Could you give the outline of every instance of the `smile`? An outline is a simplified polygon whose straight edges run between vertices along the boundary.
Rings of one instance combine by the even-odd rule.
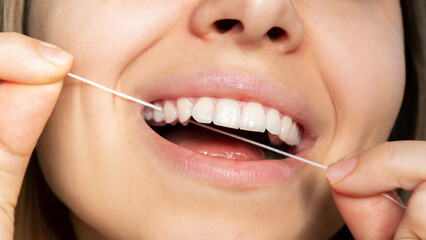
[[[267,145],[272,145],[281,150],[300,156],[306,156],[315,143],[315,137],[311,128],[314,119],[303,101],[294,94],[290,92],[278,82],[269,80],[265,81],[256,78],[244,77],[222,72],[213,74],[209,72],[176,76],[146,88],[144,98],[163,109],[163,111],[154,110],[150,108],[142,108],[140,112],[141,118],[153,143],[152,148],[167,164],[185,176],[209,182],[215,185],[242,188],[249,188],[285,182],[290,179],[303,168],[304,164],[292,159],[286,158],[252,145],[209,131],[188,123],[189,120],[211,125],[221,129]],[[271,95],[268,90],[281,90],[279,95]],[[280,96],[282,101],[271,101]]]
[[[192,116],[195,121],[206,124],[214,123],[214,125],[234,129],[246,130],[246,131],[263,133],[267,131],[269,140],[272,145],[281,145],[283,142],[290,146],[295,146],[301,144],[302,132],[301,127],[289,117],[279,112],[275,109],[267,107],[255,102],[243,102],[230,99],[221,99],[206,97],[199,98],[180,98],[176,100],[171,100],[155,101],[154,105],[162,107],[163,111],[154,110],[150,108],[145,108],[144,115],[150,126],[163,126],[167,124],[174,126],[178,123],[186,126],[189,120]]]

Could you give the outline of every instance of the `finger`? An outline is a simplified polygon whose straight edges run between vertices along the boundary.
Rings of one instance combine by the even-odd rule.
[[[345,222],[355,239],[372,239],[376,240],[385,239],[392,239],[395,234],[397,227],[401,220],[404,213],[403,209],[397,205],[385,198],[381,195],[359,198],[347,196],[332,190],[332,194],[335,202]]]
[[[426,239],[426,181],[417,187],[409,200],[407,209],[405,214],[395,236],[395,239]]]
[[[0,167],[0,238],[5,239],[13,233],[13,225],[14,213],[28,161],[38,138],[52,110],[60,91],[62,85],[62,81],[47,85],[25,85],[21,86],[17,84],[8,82],[0,84]]]
[[[392,142],[384,143],[359,153],[354,157],[340,161],[330,166],[327,171],[327,176],[332,187],[336,191],[348,195],[361,197],[374,195],[399,188],[402,188],[408,191],[412,191],[420,184],[426,180],[426,142],[418,141],[405,141],[401,142]]]
[[[8,81],[26,84],[44,84],[63,79],[71,67],[72,61],[72,56],[56,47],[17,33],[0,33],[0,79]]]
[[[329,167],[327,174],[331,187],[336,194],[335,200],[341,213],[353,234],[361,239],[369,238],[369,236],[378,237],[384,234],[384,239],[392,237],[404,213],[402,208],[380,195],[381,193],[393,190],[397,188],[403,188],[407,190],[413,190],[425,180],[425,166],[423,158],[425,149],[424,142],[399,142],[385,143],[359,153],[353,157],[341,161]]]
[[[0,128],[0,150],[19,156],[26,156],[31,154],[34,148],[36,142],[52,110],[59,95],[62,85],[62,81],[46,85],[24,85],[8,82],[0,83],[0,111],[1,115]]]
[[[22,182],[30,156],[45,124],[58,98],[62,85],[62,81],[71,67],[72,57],[68,54],[52,46],[19,34],[9,33],[0,33],[0,79],[5,80],[0,83],[0,226],[0,236],[7,236],[13,228],[13,221],[14,211]]]

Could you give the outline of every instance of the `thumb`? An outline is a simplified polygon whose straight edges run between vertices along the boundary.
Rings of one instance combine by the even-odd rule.
[[[40,135],[54,107],[62,87],[63,79],[71,67],[73,57],[53,46],[22,35],[10,33],[0,33],[0,79],[5,80],[0,82],[0,239],[12,239],[14,212],[23,179],[29,159]]]
[[[393,192],[388,192],[398,188],[402,188],[409,191],[413,191],[424,179],[425,167],[424,160],[425,146],[423,142],[409,141],[403,142],[393,142],[383,143],[358,153],[354,156],[340,161],[330,166],[327,170],[327,175],[333,194],[336,203],[352,234],[361,239],[392,239],[404,215],[404,209],[380,194],[386,192],[394,198],[397,202],[401,202],[398,196]]]
[[[59,81],[54,83],[41,85],[24,85],[11,82],[4,82],[0,84],[0,111],[1,115],[0,128],[0,161],[8,163],[0,166],[1,171],[6,171],[12,174],[22,174],[25,169],[21,169],[19,162],[8,160],[12,155],[15,158],[29,158],[45,124],[52,111],[61,90],[63,81]]]
[[[54,106],[62,86],[62,81],[46,85],[23,85],[7,82],[0,83],[0,114],[1,118],[0,123],[0,239],[12,239],[14,219],[14,213],[23,179],[29,159],[44,126]]]

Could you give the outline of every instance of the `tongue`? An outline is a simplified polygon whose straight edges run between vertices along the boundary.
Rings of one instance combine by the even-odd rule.
[[[265,159],[265,155],[262,149],[258,147],[240,141],[223,135],[200,128],[189,124],[187,127],[177,126],[170,131],[164,134],[163,137],[174,143],[192,151],[211,156],[221,158],[232,160],[256,160]]]

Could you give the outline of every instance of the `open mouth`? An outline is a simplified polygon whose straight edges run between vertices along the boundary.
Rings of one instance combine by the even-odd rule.
[[[155,132],[164,138],[182,147],[200,154],[231,160],[248,161],[271,159],[282,159],[283,157],[275,153],[205,129],[188,123],[190,119],[200,123],[211,125],[231,133],[247,138],[266,145],[270,145],[276,148],[297,155],[297,146],[302,142],[303,127],[286,115],[273,108],[268,107],[256,102],[247,102],[221,98],[200,97],[198,98],[184,98],[154,101],[153,104],[161,107],[163,111],[154,110],[150,108],[145,108],[144,113],[145,119]]]
[[[316,136],[320,130],[321,122],[317,116],[296,92],[291,90],[279,80],[268,78],[260,78],[223,71],[208,70],[190,72],[173,76],[135,90],[140,93],[138,97],[161,107],[164,111],[158,111],[147,108],[139,109],[143,130],[149,138],[148,143],[158,158],[181,175],[222,187],[236,187],[242,189],[286,182],[298,173],[305,165],[297,160],[285,157],[258,147],[200,127],[190,123],[190,120],[229,132],[301,157],[309,158],[309,154],[315,143]]]

